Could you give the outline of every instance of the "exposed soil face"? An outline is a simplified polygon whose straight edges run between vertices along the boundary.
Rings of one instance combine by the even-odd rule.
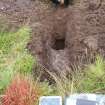
[[[100,53],[105,56],[105,5],[105,1],[103,0],[74,0],[74,3],[67,8],[61,7],[56,8],[50,3],[45,2],[36,0],[1,0],[0,3],[0,14],[4,16],[8,17],[8,20],[13,28],[16,27],[16,28],[23,24],[28,24],[32,29],[32,37],[28,45],[28,48],[32,54],[32,55],[37,56],[39,62],[47,68],[52,71],[56,71],[60,73],[62,72],[69,71],[72,64],[77,64],[82,65],[88,63],[89,59],[93,58],[93,57],[96,53]]]

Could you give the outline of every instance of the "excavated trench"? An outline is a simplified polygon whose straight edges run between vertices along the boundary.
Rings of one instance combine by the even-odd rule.
[[[82,66],[90,62],[93,62],[94,58],[94,56],[98,53],[99,53],[104,56],[105,54],[105,1],[103,0],[74,0],[73,5],[69,5],[67,8],[63,7],[58,7],[56,8],[50,3],[45,2],[37,0],[10,0],[4,1],[6,0],[1,0],[0,3],[0,14],[4,16],[6,16],[12,27],[16,27],[16,28],[26,23],[30,26],[32,30],[32,34],[28,47],[29,50],[33,56],[37,57],[38,62],[50,71],[53,72],[61,73],[66,72],[71,72],[71,69],[74,69],[73,65],[78,65]]]

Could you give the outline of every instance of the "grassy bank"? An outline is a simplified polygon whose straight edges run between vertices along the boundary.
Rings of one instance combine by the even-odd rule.
[[[70,77],[66,77],[66,76],[62,74],[62,78],[58,77],[57,75],[52,73],[47,70],[46,70],[49,74],[55,81],[55,84],[51,85],[47,84],[49,83],[45,81],[41,82],[39,80],[40,76],[39,74],[39,77],[36,77],[36,81],[33,77],[32,70],[34,64],[35,67],[36,63],[38,66],[37,62],[32,56],[26,48],[28,41],[29,43],[30,35],[31,31],[29,27],[23,27],[16,32],[6,32],[4,31],[0,33],[0,87],[1,101],[3,105],[9,105],[13,103],[15,103],[13,105],[17,104],[16,103],[20,105],[37,105],[38,100],[40,96],[45,95],[58,95],[65,96],[76,92],[80,93],[81,92],[101,93],[105,93],[105,62],[103,58],[104,57],[98,56],[100,55],[97,56],[94,64],[90,64],[85,67],[84,70],[78,69],[71,74]],[[21,99],[22,100],[17,100],[17,99]]]

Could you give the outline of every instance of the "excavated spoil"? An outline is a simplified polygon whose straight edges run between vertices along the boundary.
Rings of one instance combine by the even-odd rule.
[[[55,7],[50,3],[45,2],[36,0],[5,0],[1,0],[0,3],[0,8],[1,14],[7,16],[12,26],[18,27],[22,24],[27,23],[32,29],[32,36],[30,41],[28,45],[28,49],[29,49],[33,56],[37,56],[37,60],[45,67],[51,71],[60,73],[65,72],[71,71],[70,67],[71,68],[73,64],[78,65],[78,64],[81,66],[89,62],[92,62],[96,54],[99,53],[104,56],[105,54],[105,1],[103,0],[74,0],[74,1],[73,5],[68,5],[70,6],[66,8],[62,7]]]

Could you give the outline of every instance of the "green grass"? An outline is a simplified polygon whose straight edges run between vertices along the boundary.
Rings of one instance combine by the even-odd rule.
[[[26,48],[27,44],[29,40],[30,29],[26,27],[21,28],[18,32],[14,33],[1,33],[0,36],[0,59],[1,57],[0,62],[0,70],[14,70],[18,71],[22,73],[27,73],[31,72],[33,64],[34,64],[34,60],[33,58],[28,52]]]
[[[28,27],[24,27],[18,30],[18,31],[13,33],[11,32],[1,32],[0,35],[0,90],[3,90],[3,87],[5,90],[5,87],[9,84],[11,77],[12,74],[10,73],[15,72],[13,73],[18,72],[24,74],[25,74],[29,73],[28,74],[32,72],[32,68],[34,64],[35,60],[33,58],[29,53],[26,48],[28,42],[30,37],[30,33],[31,31]]]
[[[9,85],[13,77],[13,72],[11,71],[7,71],[3,70],[5,71],[0,71],[0,95],[3,91],[4,93],[4,91],[8,85]]]
[[[89,65],[87,66],[89,67],[85,68],[85,72],[83,76],[82,75],[81,86],[77,87],[80,89],[80,92],[84,92],[99,93],[105,93],[105,60],[103,59],[104,58],[98,55],[96,58],[96,60],[94,64]]]

